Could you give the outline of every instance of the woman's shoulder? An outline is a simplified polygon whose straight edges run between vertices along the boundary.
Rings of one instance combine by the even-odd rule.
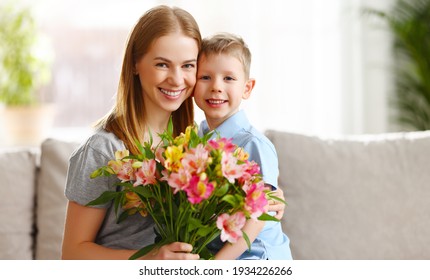
[[[122,140],[120,140],[113,132],[109,132],[102,128],[99,128],[84,142],[81,145],[75,152],[74,155],[78,154],[87,153],[97,153],[107,158],[113,158],[115,151],[120,150],[124,150],[125,146]]]

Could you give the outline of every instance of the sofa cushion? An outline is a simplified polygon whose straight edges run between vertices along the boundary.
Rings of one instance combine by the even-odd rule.
[[[34,204],[36,169],[36,152],[28,149],[17,149],[9,150],[0,151],[0,170],[1,170],[0,183],[0,259],[9,259],[26,260],[33,259],[33,243],[34,225],[33,221],[34,215]]]
[[[267,134],[274,144],[279,155],[280,179],[279,183],[283,188],[288,205],[285,212],[283,224],[284,230],[290,238],[293,258],[298,259],[430,259],[430,131],[421,132],[395,133],[367,136],[347,136],[340,138],[326,138],[268,130]]]
[[[61,248],[67,202],[67,200],[64,195],[64,191],[69,158],[73,151],[78,147],[78,143],[61,141],[52,139],[47,139],[42,143],[41,148],[40,173],[38,178],[37,191],[36,223],[38,231],[36,242],[36,259],[61,259]]]

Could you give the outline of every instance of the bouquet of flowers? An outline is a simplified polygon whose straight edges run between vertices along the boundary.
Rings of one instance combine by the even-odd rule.
[[[211,140],[212,132],[199,137],[196,126],[189,126],[184,133],[174,139],[172,122],[169,122],[168,129],[160,135],[162,142],[154,148],[152,139],[142,145],[138,143],[140,154],[130,155],[128,150],[117,151],[113,160],[93,172],[91,177],[116,175],[119,180],[120,191],[108,191],[87,205],[103,204],[113,200],[118,216],[118,222],[133,214],[139,213],[143,216],[149,215],[153,218],[157,237],[153,244],[140,250],[130,258],[135,259],[146,254],[156,246],[160,246],[176,241],[186,242],[193,245],[194,251],[206,260],[213,257],[206,246],[214,239],[220,235],[221,240],[233,243],[243,236],[250,248],[249,238],[242,229],[247,219],[278,220],[267,213],[265,209],[269,198],[280,200],[265,189],[259,166],[254,162],[248,160],[248,154],[242,149],[232,144],[231,140],[219,137]]]

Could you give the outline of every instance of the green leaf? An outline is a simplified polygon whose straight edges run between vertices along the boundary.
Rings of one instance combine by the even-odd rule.
[[[243,237],[245,240],[247,244],[248,248],[248,250],[251,250],[251,243],[248,236],[247,235],[245,231],[242,231],[243,235]]]
[[[135,193],[136,193],[141,196],[147,199],[147,198],[151,198],[154,197],[154,194],[148,186],[138,186],[133,189]]]
[[[121,192],[111,191],[106,191],[103,193],[97,198],[93,200],[86,204],[86,206],[90,206],[101,205],[107,203],[116,198],[120,193]]]
[[[266,213],[261,214],[258,218],[258,220],[265,221],[271,221],[280,222],[280,220]]]
[[[205,210],[202,214],[203,214],[202,217],[203,221],[206,222],[212,217],[215,212],[216,215],[216,209],[218,205],[218,201],[216,200],[212,200],[207,206]]]
[[[124,198],[124,192],[120,192],[120,194],[115,197],[114,201],[114,205],[115,213],[118,213],[119,207],[121,204],[122,206],[122,201]]]
[[[95,170],[91,173],[90,178],[93,179],[97,177],[104,176],[108,177],[109,176],[113,175],[114,172],[111,167],[107,166],[103,166]]]
[[[212,233],[213,229],[213,227],[207,226],[203,226],[198,229],[197,234],[202,237],[205,237]]]
[[[224,196],[228,191],[229,189],[229,184],[227,183],[218,188],[216,188],[216,190],[214,194],[215,196],[220,197]]]
[[[214,133],[214,131],[210,131],[203,135],[202,140],[203,143],[207,143],[210,138],[211,138]]]
[[[173,125],[172,116],[171,116],[168,123],[167,132],[170,136],[173,136]]]
[[[152,133],[150,129],[150,127],[148,127],[148,133],[150,137],[150,140],[149,143],[151,147],[153,143],[153,138]]]
[[[135,143],[139,150],[141,154],[140,156],[139,154],[140,160],[142,160],[146,158],[145,150],[141,143],[137,140],[135,140]]]
[[[280,202],[286,205],[288,205],[287,202],[275,195],[274,192],[268,192],[267,195],[269,199],[275,200]]]
[[[152,250],[158,246],[157,244],[152,244],[147,246],[146,246],[136,252],[136,253],[131,256],[130,256],[129,260],[134,260],[139,258],[147,254]]]
[[[200,259],[205,260],[212,260],[214,259],[214,255],[208,250],[206,246],[204,247],[203,247],[199,253]]]
[[[201,140],[199,136],[195,130],[193,129],[191,129],[190,134],[190,138],[189,143],[190,147],[194,148],[195,147],[202,142],[201,141]]]
[[[230,204],[231,206],[235,207],[241,202],[237,200],[236,196],[229,194],[222,197],[221,201],[224,201]]]
[[[195,218],[190,217],[187,221],[189,230],[191,231],[198,228],[203,226],[200,220]]]

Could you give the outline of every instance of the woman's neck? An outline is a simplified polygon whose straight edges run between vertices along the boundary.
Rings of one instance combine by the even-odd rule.
[[[168,123],[170,118],[170,115],[163,116],[157,115],[159,116],[147,116],[146,121],[145,141],[149,141],[150,137],[150,133],[153,139],[153,144],[157,145],[160,141],[161,140],[159,136],[158,135],[164,132],[167,128]]]

